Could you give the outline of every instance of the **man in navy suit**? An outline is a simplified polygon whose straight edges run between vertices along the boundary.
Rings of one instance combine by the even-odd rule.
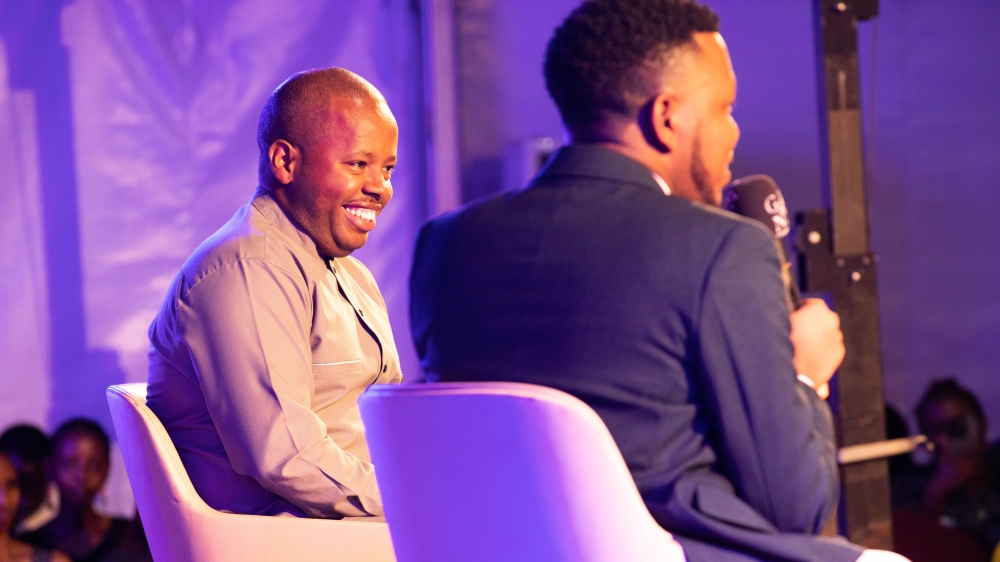
[[[527,188],[481,201],[426,224],[419,237],[411,279],[411,326],[422,365],[430,381],[517,381],[551,386],[577,396],[596,410],[611,431],[653,516],[682,543],[688,561],[796,560],[855,561],[864,549],[839,538],[818,537],[838,501],[838,477],[830,412],[820,395],[845,354],[837,316],[816,299],[789,316],[773,242],[760,226],[717,208],[739,132],[731,113],[736,93],[735,75],[713,11],[685,0],[593,0],[580,5],[556,32],[546,54],[545,78],[572,143],[558,151]],[[864,559],[896,555],[865,551]]]

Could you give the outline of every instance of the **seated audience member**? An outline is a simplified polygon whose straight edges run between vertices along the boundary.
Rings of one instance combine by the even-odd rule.
[[[951,562],[955,560],[966,562],[987,562],[987,554],[973,536],[963,531],[942,526],[937,518],[918,511],[930,467],[916,466],[908,452],[888,458],[892,496],[893,540],[894,550],[916,562]],[[909,427],[902,415],[895,408],[886,404],[886,439],[893,439],[910,437]]]
[[[0,452],[0,560],[7,562],[69,562],[69,558],[63,553],[32,545],[12,538],[11,530],[15,520],[15,514],[20,503],[21,495],[19,480],[12,461],[5,453]]]
[[[210,507],[237,513],[335,518],[382,515],[382,504],[357,403],[358,395],[372,384],[398,383],[403,379],[384,301],[372,275],[351,253],[362,247],[392,195],[391,174],[396,162],[398,128],[384,97],[366,80],[344,69],[332,68],[299,73],[274,90],[261,113],[258,130],[258,185],[249,203],[193,253],[180,270],[150,328],[148,406],[165,425],[197,491]]]
[[[6,454],[15,467],[21,488],[21,499],[16,518],[15,534],[20,534],[38,529],[52,519],[58,511],[59,503],[58,488],[47,480],[44,464],[49,454],[49,440],[43,432],[35,426],[23,424],[8,428],[0,437],[0,453]]]
[[[52,449],[48,464],[50,476],[60,490],[60,508],[55,518],[37,531],[24,535],[24,539],[35,544],[64,551],[76,562],[99,562],[119,548],[132,528],[132,522],[123,518],[113,518],[97,512],[92,505],[108,477],[110,448],[108,436],[97,423],[84,419],[73,419],[61,425],[52,437]]]
[[[967,531],[978,539],[987,552],[992,552],[1000,540],[1000,465],[996,447],[990,448],[986,441],[986,419],[978,399],[953,379],[935,381],[927,390],[915,409],[920,429],[934,445],[934,461],[920,502],[923,512],[938,518],[946,526]]]

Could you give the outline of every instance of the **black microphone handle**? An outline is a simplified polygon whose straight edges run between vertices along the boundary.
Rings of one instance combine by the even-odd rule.
[[[790,300],[792,305],[792,311],[797,310],[803,306],[804,302],[802,298],[801,293],[796,283],[792,280],[787,287],[789,295]]]
[[[797,310],[803,306],[803,300],[799,289],[795,280],[791,274],[791,264],[788,262],[782,239],[774,239],[781,267],[780,273],[785,288],[786,298],[790,312]]]

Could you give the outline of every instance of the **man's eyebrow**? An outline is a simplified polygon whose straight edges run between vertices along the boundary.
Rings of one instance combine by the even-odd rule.
[[[350,153],[343,158],[348,161],[356,159],[362,159],[370,161],[375,160],[375,156],[373,152],[369,151],[357,151],[359,152]],[[390,163],[395,163],[397,159],[397,155],[393,155],[385,160]]]
[[[346,156],[346,159],[364,158],[369,160],[374,159],[374,154],[369,151],[360,151],[358,152],[351,153]]]

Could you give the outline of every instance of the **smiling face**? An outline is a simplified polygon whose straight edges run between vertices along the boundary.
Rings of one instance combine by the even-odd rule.
[[[284,140],[277,140],[269,147],[272,172],[279,185],[273,191],[275,198],[296,223],[313,239],[321,253],[329,257],[343,257],[362,247],[367,240],[368,233],[375,228],[377,217],[392,198],[391,174],[396,163],[398,130],[395,120],[384,101],[365,97],[360,98],[342,96],[331,99],[328,107],[318,113],[323,116],[323,122],[314,125],[305,139],[296,146]]]
[[[678,92],[678,110],[673,120],[679,139],[673,157],[678,158],[668,183],[677,195],[713,205],[720,205],[722,189],[733,179],[729,168],[739,136],[739,129],[732,115],[732,110],[736,95],[736,79],[724,41],[719,33],[695,33],[694,42],[698,48],[688,55],[691,59],[682,71],[686,87]]]

